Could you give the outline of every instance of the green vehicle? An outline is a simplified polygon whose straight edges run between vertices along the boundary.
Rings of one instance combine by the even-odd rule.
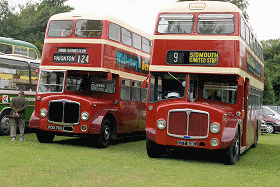
[[[37,47],[34,45],[30,43],[23,41],[10,38],[0,37],[0,54],[12,54],[24,57],[28,57],[34,59],[40,59],[40,53]]]
[[[40,64],[40,60],[35,60],[28,57],[24,58],[13,55],[9,55],[0,55],[0,134],[6,135],[10,133],[10,120],[9,116],[11,111],[10,104],[12,98],[17,96],[20,90],[25,92],[25,97],[28,101],[28,107],[26,111],[26,124],[27,126],[31,115],[34,110],[35,104],[35,98],[38,76],[38,71]]]

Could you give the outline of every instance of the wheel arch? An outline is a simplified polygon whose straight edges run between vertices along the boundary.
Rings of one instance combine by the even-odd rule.
[[[92,118],[92,119],[91,123],[89,127],[89,134],[100,134],[101,130],[101,127],[105,119],[109,119],[114,125],[113,126],[115,133],[116,131],[116,124],[117,124],[115,115],[113,113],[111,110],[99,110],[99,111],[95,113],[95,114]]]
[[[11,107],[4,107],[0,112],[0,117],[2,114],[3,113],[6,111],[11,112]]]

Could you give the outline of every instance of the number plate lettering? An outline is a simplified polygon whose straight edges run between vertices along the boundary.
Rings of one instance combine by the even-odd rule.
[[[186,146],[197,147],[197,142],[187,141],[179,141],[178,139],[177,144],[178,145]]]
[[[52,130],[58,130],[62,131],[63,129],[63,127],[59,126],[49,125],[48,124],[47,129]]]

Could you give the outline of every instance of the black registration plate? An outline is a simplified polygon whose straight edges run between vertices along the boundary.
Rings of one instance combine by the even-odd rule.
[[[177,145],[186,146],[197,147],[197,142],[191,141],[179,141],[178,139],[177,144]]]
[[[63,129],[63,127],[61,126],[49,125],[48,124],[47,129],[52,130],[58,130],[62,131]]]

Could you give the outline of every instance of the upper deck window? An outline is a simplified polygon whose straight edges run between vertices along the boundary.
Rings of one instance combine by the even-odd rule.
[[[29,57],[31,57],[35,59],[37,59],[38,58],[36,53],[34,49],[29,49]]]
[[[27,48],[23,47],[19,47],[15,46],[14,49],[14,54],[19,54],[20,55],[27,56]]]
[[[193,15],[191,14],[162,14],[159,19],[158,28],[159,29],[157,29],[159,33],[163,33],[182,34],[187,34],[192,32],[193,30]]]
[[[141,50],[141,36],[137,34],[133,33],[133,47],[137,49]]]
[[[121,27],[119,25],[112,23],[110,23],[109,28],[109,37],[110,39],[115,41],[120,42],[121,38]]]
[[[12,54],[12,45],[2,44],[0,42],[0,53],[8,54]]]
[[[124,28],[122,28],[122,43],[126,45],[131,46],[132,44],[132,35],[130,31]]]
[[[149,53],[150,53],[151,45],[151,41],[145,38],[143,38],[142,43],[142,48],[144,52]]]
[[[51,21],[49,26],[48,35],[50,37],[70,37],[72,34],[73,30],[73,26],[74,22],[71,20],[53,20],[55,21]]]
[[[234,18],[233,14],[200,14],[198,17],[198,21],[197,32],[200,34],[231,34],[233,33],[235,29],[234,26]]]
[[[102,32],[102,21],[98,20],[79,20],[76,22],[75,35],[75,36],[80,37],[92,37],[97,38],[101,36]]]

